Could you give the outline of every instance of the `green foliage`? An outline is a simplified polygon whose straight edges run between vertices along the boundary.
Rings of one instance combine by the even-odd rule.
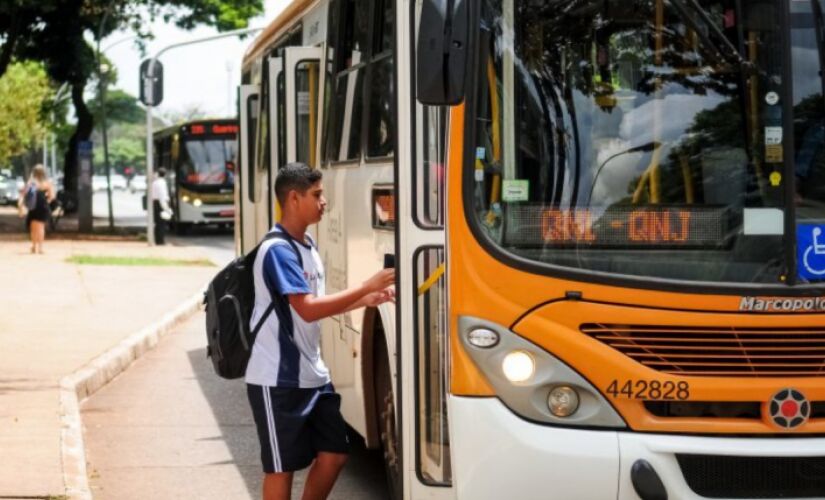
[[[44,110],[52,97],[50,82],[42,65],[34,62],[20,62],[11,64],[6,72],[0,80],[0,165],[6,164],[11,157],[21,154],[42,138],[47,129]]]
[[[122,172],[125,167],[130,166],[142,172],[145,168],[145,125],[138,123],[133,124],[122,122],[110,122],[108,137],[109,160],[114,172]],[[102,137],[97,131],[92,137],[94,144],[94,163],[99,173],[104,173],[104,154],[102,144]]]
[[[121,90],[111,90],[106,93],[106,105],[107,121],[111,123],[115,122],[136,123],[140,123],[145,122],[145,112],[143,108],[139,106],[137,98]],[[98,98],[96,97],[89,102],[89,110],[96,116],[100,116],[100,104]]]
[[[70,85],[77,124],[65,150],[65,188],[71,193],[76,192],[76,148],[79,141],[87,140],[92,134],[94,119],[84,100],[86,86],[97,70],[96,46],[102,39],[118,29],[130,29],[143,39],[152,37],[147,26],[158,17],[186,29],[202,25],[212,26],[222,31],[245,27],[249,19],[263,12],[263,0],[0,0],[0,77],[5,73],[12,59],[40,61],[53,81]],[[106,78],[111,82],[114,75]]]
[[[156,257],[135,257],[113,256],[89,255],[75,255],[66,259],[66,262],[74,264],[83,265],[114,266],[191,266],[214,267],[214,263],[206,259],[171,259]]]

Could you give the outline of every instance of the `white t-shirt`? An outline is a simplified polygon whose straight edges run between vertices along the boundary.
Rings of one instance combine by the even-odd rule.
[[[250,323],[250,331],[255,327],[271,303],[274,307],[257,334],[245,376],[246,383],[263,386],[294,388],[317,388],[330,383],[329,371],[321,357],[320,341],[321,337],[320,321],[305,322],[289,304],[287,296],[293,294],[311,294],[317,297],[325,295],[324,270],[320,255],[311,240],[307,243],[293,240],[303,262],[302,268],[292,245],[283,239],[269,239],[261,244],[253,268],[256,301]],[[286,232],[277,224],[273,231]]]
[[[160,177],[156,177],[152,184],[152,197],[154,201],[158,201],[162,206],[166,206],[170,200],[168,188],[165,178]]]

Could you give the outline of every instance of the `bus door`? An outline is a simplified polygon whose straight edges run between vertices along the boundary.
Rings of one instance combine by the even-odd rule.
[[[302,162],[313,168],[320,168],[320,140],[321,128],[319,124],[323,118],[322,93],[325,77],[324,71],[320,71],[324,50],[322,46],[316,47],[289,47],[284,50],[286,116],[285,122],[286,162]],[[318,226],[309,229],[314,239],[319,242]],[[324,248],[326,242],[319,247]]]
[[[286,85],[286,124],[287,162],[302,162],[314,168],[319,167],[320,149],[320,122],[323,118],[321,113],[322,105],[320,89],[323,89],[325,74],[320,70],[323,53],[322,47],[293,47],[285,49]]]
[[[257,199],[255,157],[255,142],[257,126],[258,108],[258,102],[260,89],[258,85],[240,85],[239,90],[239,114],[240,128],[238,137],[239,143],[240,168],[236,174],[236,233],[236,241],[240,241],[239,255],[243,255],[252,250],[263,235],[257,235],[257,214],[259,210],[256,204]]]
[[[400,440],[399,452],[403,469],[404,498],[453,498],[448,412],[447,412],[449,341],[447,316],[447,252],[444,218],[447,114],[445,109],[414,104],[415,120],[398,119],[398,147],[395,190],[398,200],[396,264],[398,293],[396,313],[398,317],[397,360],[400,364],[395,385],[401,392],[394,397],[400,405],[398,424]],[[399,99],[398,116],[411,116],[414,112],[407,107],[408,100]],[[404,137],[414,137],[415,141],[406,142],[414,147],[403,146]],[[412,124],[416,125],[416,130],[409,130]]]

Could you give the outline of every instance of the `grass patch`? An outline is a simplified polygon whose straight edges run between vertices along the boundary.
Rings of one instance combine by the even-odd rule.
[[[156,257],[140,257],[106,256],[76,255],[67,258],[66,262],[74,264],[85,265],[120,266],[193,266],[214,267],[214,263],[206,259],[187,260],[177,259],[171,259]]]

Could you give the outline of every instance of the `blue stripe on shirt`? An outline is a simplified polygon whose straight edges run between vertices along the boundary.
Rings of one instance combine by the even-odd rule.
[[[294,294],[310,294],[311,290],[304,276],[304,271],[292,246],[287,243],[274,243],[268,249],[263,262],[263,275],[266,286],[270,293],[279,322],[278,342],[280,353],[280,359],[277,380],[278,387],[299,387],[300,382],[300,353],[294,339],[294,325],[290,306],[287,295]]]

